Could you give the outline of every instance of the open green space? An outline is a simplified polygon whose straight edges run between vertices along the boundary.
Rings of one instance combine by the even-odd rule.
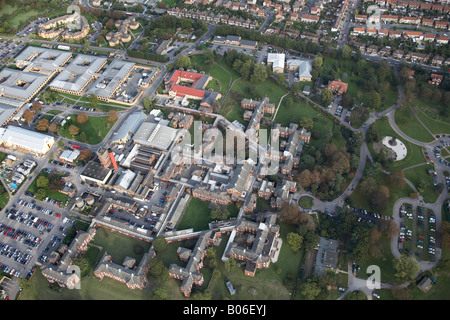
[[[435,188],[433,184],[433,180],[432,176],[427,173],[427,170],[433,168],[429,165],[424,165],[405,170],[405,178],[411,181],[421,194],[426,202],[430,203],[434,203],[438,199],[439,195],[435,192]]]
[[[386,170],[391,171],[399,170],[407,168],[414,165],[420,164],[426,162],[420,146],[414,144],[399,137],[392,128],[389,123],[387,117],[383,117],[371,125],[375,127],[374,128],[378,133],[380,137],[380,142],[383,137],[388,136],[393,136],[402,141],[407,149],[407,154],[405,158],[401,160],[389,162],[386,166]],[[377,159],[377,156],[374,151],[373,146],[373,142],[368,143],[368,147],[374,159]]]
[[[277,106],[282,96],[287,92],[285,88],[281,87],[277,84],[273,80],[269,79],[261,83],[253,84],[249,81],[240,78],[239,80],[235,81],[226,98],[222,105],[220,113],[226,117],[231,122],[235,120],[242,122],[243,111],[241,107],[241,101],[243,98],[254,99],[259,99],[267,96],[269,98],[269,102]]]
[[[196,231],[204,230],[208,229],[208,224],[210,221],[210,215],[211,209],[209,208],[210,202],[202,201],[196,198],[191,198],[188,206],[186,209],[182,219],[177,228],[179,230],[187,229],[192,228]]]
[[[287,95],[283,100],[276,115],[274,122],[281,124],[283,126],[288,126],[292,123],[299,123],[302,118],[309,118],[313,120],[312,136],[310,144],[316,146],[324,143],[314,138],[322,133],[325,127],[332,128],[333,135],[332,142],[339,148],[344,146],[345,142],[340,131],[340,126],[334,122],[331,116],[319,109],[314,107],[312,104],[302,99],[297,97],[292,100],[292,95]],[[290,104],[289,100],[294,102]]]
[[[149,251],[151,244],[147,242],[142,241],[138,239],[132,238],[117,232],[110,231],[103,228],[98,228],[97,232],[92,242],[92,244],[99,246],[103,248],[103,253],[106,252],[111,256],[114,263],[121,265],[127,256],[136,259],[138,265],[139,263],[145,253]]]
[[[64,206],[65,202],[69,199],[69,196],[62,193],[57,190],[54,189],[54,183],[51,182],[54,181],[59,181],[64,175],[65,174],[57,173],[48,173],[43,170],[42,170],[35,178],[30,185],[27,190],[31,192],[36,194],[36,193],[39,188],[38,189],[37,182],[38,178],[42,176],[48,178],[50,182],[49,181],[49,186],[43,188],[45,191],[45,196],[49,198],[57,201],[61,201]]]
[[[70,115],[71,119],[67,120],[66,124],[62,127],[58,127],[58,133],[65,138],[74,139],[81,142],[86,143],[93,145],[97,144],[103,141],[103,140],[113,126],[115,122],[108,121],[108,116],[103,116],[97,117],[89,116],[87,122],[83,124],[78,124],[76,120],[76,115]],[[79,133],[73,137],[69,131],[69,127],[73,124],[79,128]]]
[[[416,98],[412,104],[413,107],[416,111],[418,116],[427,128],[434,134],[449,134],[450,132],[449,126],[450,120],[450,115],[442,116],[439,112],[440,107],[438,106],[443,103],[438,101],[438,103],[427,100]]]
[[[395,121],[400,130],[408,136],[416,140],[424,142],[431,142],[435,139],[418,120],[413,113],[411,109],[407,106],[403,106],[395,110]]]

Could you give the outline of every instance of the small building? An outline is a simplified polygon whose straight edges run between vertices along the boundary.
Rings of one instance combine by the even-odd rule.
[[[99,184],[104,185],[111,175],[112,174],[112,170],[104,167],[103,165],[99,163],[94,161],[90,161],[85,167],[82,172],[81,171],[80,177],[83,181],[94,182]]]

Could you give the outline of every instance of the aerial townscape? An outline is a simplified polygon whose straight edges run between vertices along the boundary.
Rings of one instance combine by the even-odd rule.
[[[0,0],[0,300],[175,300],[179,301],[360,300],[448,300],[450,283],[450,3],[446,0]]]

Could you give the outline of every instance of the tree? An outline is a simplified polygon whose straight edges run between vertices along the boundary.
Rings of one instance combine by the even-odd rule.
[[[71,124],[68,128],[68,132],[73,136],[79,135],[78,134],[80,131],[79,127],[76,126]]]
[[[81,151],[79,156],[81,160],[85,161],[89,159],[90,159],[91,155],[91,151],[87,148],[83,148]]]
[[[86,113],[80,112],[79,114],[78,112],[77,119],[77,123],[79,124],[83,124],[87,122],[89,117],[88,116]]]
[[[189,57],[187,56],[179,56],[174,63],[174,68],[178,69],[183,68],[183,69],[187,69],[191,68],[191,61]]]
[[[303,241],[303,237],[299,235],[300,234],[293,232],[291,232],[287,234],[287,242],[293,251],[297,252],[302,246]]]
[[[411,281],[414,280],[418,273],[420,269],[420,267],[416,260],[411,256],[408,256],[402,255],[400,259],[395,259],[394,264],[394,268],[397,272],[394,275],[398,278],[403,282]]]
[[[211,210],[210,217],[213,220],[224,220],[228,218],[229,214],[228,210],[222,210],[218,205]]]
[[[330,89],[326,88],[322,90],[321,99],[321,101],[324,106],[329,106],[333,99],[333,94]]]
[[[44,176],[39,176],[41,177],[37,178],[36,182],[36,186],[39,188],[47,188],[49,183],[49,179],[48,178]]]
[[[54,133],[57,132],[57,127],[56,123],[51,123],[48,128],[48,130]]]
[[[43,132],[47,131],[49,127],[49,120],[45,118],[42,118],[36,123],[35,130]]]
[[[236,260],[232,257],[231,257],[225,262],[224,266],[226,271],[229,272],[230,272],[235,269],[237,264]]]
[[[26,109],[23,114],[22,116],[28,124],[32,121],[35,115],[34,112],[33,112],[28,109]]]
[[[384,212],[386,211],[388,207],[389,197],[384,191],[386,187],[384,188],[379,187],[378,190],[374,191],[371,197],[370,201],[370,205],[373,210],[379,212]]]
[[[319,284],[319,281],[314,277],[312,278],[308,278],[306,282],[305,283],[301,285],[301,294],[308,300],[314,300],[321,293],[322,289]]]
[[[376,110],[377,109],[381,106],[381,98],[379,93],[375,91],[373,91],[370,97],[369,106],[371,108]]]
[[[42,104],[38,101],[33,101],[31,108],[32,111],[37,111],[42,109]]]
[[[341,49],[341,55],[342,59],[346,60],[350,59],[352,54],[352,50],[348,45],[344,45]]]
[[[307,130],[307,131],[311,131],[313,127],[314,124],[312,119],[309,117],[302,117],[300,121],[300,126],[301,126]]]
[[[391,172],[386,178],[388,184],[394,188],[402,190],[404,189],[406,183],[405,180],[405,174],[403,170],[398,170]]]
[[[157,236],[152,242],[154,249],[155,247],[156,252],[163,252],[167,249],[168,245],[166,241],[162,236]]]
[[[98,97],[96,95],[92,94],[90,94],[89,99],[89,101],[93,108],[96,108],[98,106],[99,102]]]
[[[250,78],[250,82],[254,84],[257,83],[259,83],[265,81],[268,77],[267,71],[264,65],[259,64],[255,64],[253,68],[253,70],[252,74]]]
[[[110,110],[108,114],[108,121],[113,122],[117,121],[118,117],[118,115],[117,111],[113,110]]]

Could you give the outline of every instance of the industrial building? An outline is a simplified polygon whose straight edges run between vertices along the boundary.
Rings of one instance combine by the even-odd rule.
[[[104,167],[101,163],[93,161],[90,161],[81,172],[80,177],[83,181],[94,182],[98,184],[103,185],[107,182],[111,175],[113,171],[111,169]]]
[[[9,126],[6,128],[0,128],[0,142],[4,147],[21,149],[41,155],[46,154],[52,147],[55,141],[53,137],[51,136],[18,127],[13,126]]]
[[[131,137],[135,133],[145,120],[147,116],[144,112],[140,111],[133,113],[129,115],[125,121],[120,127],[113,135],[111,139],[112,142],[121,143],[126,143]]]
[[[135,143],[145,146],[165,151],[169,149],[172,144],[175,140],[178,133],[178,130],[170,127],[166,125],[160,123],[148,122],[143,122],[135,134],[133,140],[134,138]]]

